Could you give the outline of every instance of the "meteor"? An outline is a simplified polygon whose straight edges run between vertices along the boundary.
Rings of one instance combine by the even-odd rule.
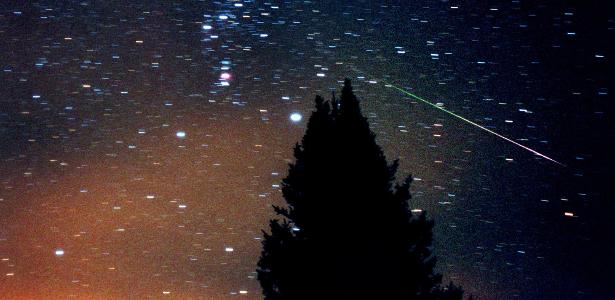
[[[515,145],[536,155],[550,161],[563,167],[566,167],[566,165],[548,156],[515,141],[502,135],[476,123],[462,116],[448,110],[441,106],[435,104],[398,86],[392,84],[384,80],[380,80],[387,86],[389,86],[402,93],[413,98],[422,102],[430,106],[448,114],[454,117],[478,128]],[[355,66],[354,70],[359,71]]]

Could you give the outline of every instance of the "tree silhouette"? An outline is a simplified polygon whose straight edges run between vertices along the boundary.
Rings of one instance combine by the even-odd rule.
[[[309,119],[304,137],[294,148],[295,163],[290,164],[287,177],[283,180],[282,191],[288,207],[274,207],[275,212],[284,218],[270,221],[270,233],[264,232],[263,249],[257,272],[266,299],[461,299],[463,291],[452,284],[441,288],[441,275],[434,273],[435,259],[431,252],[433,222],[427,219],[424,213],[414,216],[409,209],[411,176],[394,185],[398,162],[388,163],[369,126],[367,119],[362,115],[359,103],[352,90],[350,80],[346,79],[339,100],[334,94],[330,102],[316,96],[316,109]]]

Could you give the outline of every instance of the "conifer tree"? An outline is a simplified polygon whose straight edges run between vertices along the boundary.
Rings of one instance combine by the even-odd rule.
[[[287,207],[274,207],[275,212],[282,218],[270,221],[270,233],[264,232],[263,248],[257,271],[265,300],[292,299],[461,299],[463,291],[452,283],[445,287],[441,286],[441,275],[434,273],[435,259],[431,252],[433,222],[427,219],[425,213],[413,215],[409,209],[411,176],[394,185],[398,162],[388,163],[361,111],[359,102],[353,92],[350,80],[346,79],[339,100],[334,95],[330,102],[316,96],[316,108],[309,119],[304,137],[294,148],[295,163],[290,164],[288,174],[281,185]]]

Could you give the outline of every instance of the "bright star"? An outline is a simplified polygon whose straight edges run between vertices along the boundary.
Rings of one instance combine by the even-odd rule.
[[[299,113],[292,113],[290,116],[290,120],[294,122],[300,122],[302,119],[302,115]]]
[[[220,77],[221,80],[229,80],[231,77],[230,73],[225,72],[221,74]]]

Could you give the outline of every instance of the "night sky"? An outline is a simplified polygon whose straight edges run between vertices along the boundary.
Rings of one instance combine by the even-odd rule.
[[[279,185],[293,159],[292,148],[302,136],[317,93],[326,97],[340,89],[345,76],[351,79],[366,116],[389,160],[400,158],[399,178],[411,173],[414,179],[412,208],[426,210],[435,220],[435,249],[440,273],[480,299],[518,299],[597,298],[615,295],[608,278],[614,278],[613,249],[612,192],[608,190],[614,140],[612,46],[615,36],[615,15],[608,5],[551,1],[1,1],[0,12],[0,299],[139,299],[143,298],[206,299],[262,299],[255,271],[263,230],[274,215],[271,204],[284,204]],[[398,91],[391,84],[419,96],[566,165],[561,166]]]

